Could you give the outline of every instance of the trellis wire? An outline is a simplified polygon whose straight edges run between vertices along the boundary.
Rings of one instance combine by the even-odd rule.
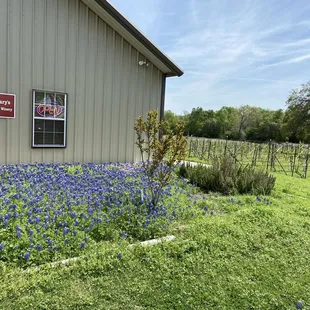
[[[232,157],[236,163],[260,168],[269,171],[282,172],[293,176],[296,175],[306,179],[309,165],[310,149],[309,145],[302,144],[267,142],[269,143],[258,143],[246,141],[238,141],[214,139],[204,138],[188,137],[188,158],[190,159],[197,160],[211,164],[217,159],[227,155]]]

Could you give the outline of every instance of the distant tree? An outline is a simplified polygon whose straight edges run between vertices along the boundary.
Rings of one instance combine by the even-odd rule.
[[[225,138],[232,139],[237,139],[238,137],[238,130],[239,116],[238,109],[231,107],[223,106],[220,110],[216,112],[216,118],[218,123],[220,127],[220,133],[218,137],[218,138],[227,139]]]
[[[292,91],[287,101],[288,110],[271,110],[247,105],[237,108],[224,106],[219,111],[205,110],[201,107],[195,108],[190,112],[184,112],[182,116],[179,116],[170,111],[166,111],[165,119],[167,120],[171,129],[173,129],[178,120],[183,120],[185,124],[185,134],[200,137],[241,140],[247,140],[265,142],[271,140],[279,142],[289,141],[310,143],[310,81],[300,88]]]
[[[194,108],[190,114],[186,116],[185,123],[185,133],[189,135],[198,136],[196,137],[202,136],[202,130],[206,117],[206,111],[199,107],[200,108]]]
[[[261,141],[261,142],[270,140],[278,141],[282,141],[282,136],[281,132],[284,114],[282,110],[275,111],[253,107],[253,113],[246,132],[246,136],[247,140],[257,141]]]
[[[241,106],[238,110],[239,117],[238,132],[238,139],[243,140],[245,140],[247,135],[246,136],[246,132],[252,124],[255,119],[255,117],[254,113],[258,111],[253,107],[247,105],[245,106]],[[258,113],[256,113],[256,118],[258,115]]]
[[[294,142],[302,141],[310,144],[310,80],[307,84],[303,84],[301,88],[292,90],[292,91],[287,101],[288,108],[285,114],[284,125],[284,131],[291,141]]]
[[[166,123],[167,128],[172,131],[175,132],[179,121],[180,121],[180,117],[174,113],[170,110],[166,111],[165,111],[164,115],[164,119]]]
[[[219,138],[221,135],[221,125],[217,120],[216,118],[212,117],[208,118],[207,118],[202,128],[202,136],[208,138]]]

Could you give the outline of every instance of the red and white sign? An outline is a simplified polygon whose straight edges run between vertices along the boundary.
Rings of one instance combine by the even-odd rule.
[[[16,95],[12,94],[10,94],[0,93],[0,118],[15,118],[15,109],[16,99]]]

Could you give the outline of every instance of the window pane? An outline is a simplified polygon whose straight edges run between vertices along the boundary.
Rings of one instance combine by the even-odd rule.
[[[45,121],[36,119],[35,122],[35,129],[34,127],[35,132],[43,132],[44,128],[44,122]]]
[[[45,105],[41,104],[42,105],[37,104],[35,106],[35,117],[44,117],[44,109],[42,107]]]
[[[43,145],[43,133],[34,133],[34,145]]]
[[[57,119],[64,119],[65,117],[65,108],[62,106],[57,105],[55,108],[55,116],[53,116]]]
[[[55,102],[55,94],[53,93],[46,93],[45,100],[45,104],[54,104]]]
[[[45,127],[44,131],[46,132],[53,133],[54,131],[55,121],[51,120],[46,120],[44,121],[45,123]]]
[[[56,101],[58,105],[64,106],[65,104],[65,95],[61,94],[56,94]]]
[[[44,136],[44,144],[49,145],[53,145],[54,143],[54,134],[52,133],[45,133]]]
[[[40,92],[36,91],[35,94],[35,103],[43,103],[44,101],[44,92]]]
[[[59,133],[63,133],[64,131],[64,121],[55,121],[55,132]]]
[[[55,117],[56,112],[57,114],[56,110],[56,106],[53,104],[46,104],[44,105],[45,113],[45,118],[52,119],[56,118]]]
[[[55,144],[58,145],[64,145],[64,134],[62,133],[56,133],[55,136]]]
[[[62,119],[64,119],[65,115],[65,95],[63,94],[56,94],[56,97],[55,118]]]

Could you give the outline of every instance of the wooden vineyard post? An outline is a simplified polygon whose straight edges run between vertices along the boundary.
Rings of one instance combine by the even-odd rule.
[[[190,159],[191,155],[191,151],[192,143],[192,139],[188,139],[190,140],[189,147],[189,154],[188,156]]]
[[[267,173],[269,170],[269,164],[270,158],[271,144],[271,139],[268,144],[268,151],[267,166]]]
[[[254,151],[252,161],[252,166],[256,167],[257,162],[257,158],[259,149],[259,146],[258,145],[254,145]]]
[[[295,147],[293,148],[295,149],[294,152],[293,164],[292,169],[292,177],[294,175],[296,162],[297,150],[297,148]]]
[[[212,140],[210,140],[209,143],[208,156],[208,161],[210,158],[210,156],[212,144]]]
[[[276,148],[274,144],[272,142],[271,147],[271,161],[270,166],[272,170],[273,168],[273,171],[276,171],[275,158],[274,159],[275,155],[275,148]]]
[[[305,170],[305,180],[307,178],[307,174],[309,161],[310,154],[309,153],[310,146],[308,146],[308,150],[306,155]]]
[[[226,140],[224,152],[224,158],[226,156],[227,146],[228,141],[226,137]]]
[[[205,151],[205,139],[203,139],[203,143],[202,147],[201,158],[200,157],[201,160],[205,159],[205,155],[204,157]]]

